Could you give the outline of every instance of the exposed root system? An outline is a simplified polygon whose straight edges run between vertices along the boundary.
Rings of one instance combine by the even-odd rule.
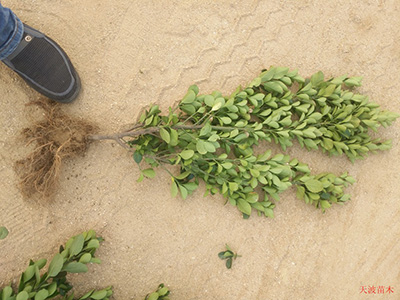
[[[54,103],[47,100],[37,100],[28,104],[35,105],[43,109],[45,117],[43,121],[37,123],[23,130],[23,137],[27,141],[27,145],[34,145],[33,151],[26,158],[16,162],[16,170],[20,180],[20,187],[24,196],[30,198],[38,194],[42,198],[48,198],[53,195],[57,186],[59,179],[60,170],[65,159],[83,155],[87,150],[89,142],[88,136],[96,131],[96,126],[93,125],[86,121],[68,116],[60,110],[60,104]]]

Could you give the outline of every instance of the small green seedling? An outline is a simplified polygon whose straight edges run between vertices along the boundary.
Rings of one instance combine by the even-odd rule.
[[[236,259],[237,257],[241,257],[241,255],[239,255],[231,250],[231,248],[226,243],[226,249],[228,250],[223,251],[218,254],[218,257],[223,260],[226,260],[226,266],[229,270],[232,266],[232,261]]]
[[[155,292],[151,293],[146,296],[145,300],[169,300],[168,294],[169,296],[170,292],[167,287],[164,286],[164,284],[160,284]]]

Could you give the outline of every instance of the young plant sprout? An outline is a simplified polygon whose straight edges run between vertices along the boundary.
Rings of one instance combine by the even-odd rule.
[[[222,260],[226,260],[226,266],[229,270],[232,266],[232,263],[234,259],[235,261],[237,257],[241,257],[241,255],[239,255],[231,250],[227,243],[226,245],[226,249],[228,250],[223,251],[219,253],[218,252],[218,257]]]

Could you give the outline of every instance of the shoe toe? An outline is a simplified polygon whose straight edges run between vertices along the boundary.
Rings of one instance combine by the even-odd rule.
[[[20,44],[11,56],[11,57],[4,61],[7,65],[19,74],[29,85],[42,94],[58,102],[72,102],[78,95],[81,87],[79,77],[67,55],[59,45],[48,37],[28,26],[24,25],[24,35]]]

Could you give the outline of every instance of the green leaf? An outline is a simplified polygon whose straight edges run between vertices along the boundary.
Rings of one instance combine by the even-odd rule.
[[[2,226],[0,228],[0,240],[6,238],[9,233],[9,232],[6,227]]]
[[[35,262],[35,265],[40,269],[41,269],[46,265],[47,261],[46,259],[39,259],[39,260]]]
[[[305,194],[305,188],[302,186],[297,186],[297,190],[296,195],[299,199],[303,199]]]
[[[223,251],[218,253],[218,257],[223,260],[224,258],[225,260],[225,255],[224,257],[225,251]]]
[[[255,78],[249,85],[249,87],[258,87],[261,83],[261,78],[259,77]]]
[[[61,270],[71,273],[84,273],[88,271],[88,267],[84,264],[79,262],[74,261],[69,263]]]
[[[348,183],[353,184],[357,181],[351,176],[347,176],[345,179]]]
[[[283,167],[276,167],[271,169],[270,168],[270,172],[274,174],[279,174],[284,170]]]
[[[320,83],[324,81],[324,74],[320,71],[316,73],[311,76],[311,83],[313,87],[317,87]]]
[[[318,147],[316,143],[311,139],[304,139],[304,143],[308,148],[313,149],[318,149]]]
[[[16,300],[27,300],[29,299],[29,295],[26,291],[22,291],[19,293],[18,294],[16,298]]]
[[[170,140],[169,144],[172,146],[176,146],[178,144],[178,140],[179,136],[177,130],[176,130],[172,128],[169,130],[171,131],[170,134]]]
[[[189,176],[191,173],[190,171],[185,171],[181,170],[181,173],[179,175],[175,176],[176,179],[181,180],[182,180]]]
[[[187,150],[183,150],[180,154],[180,155],[183,159],[187,160],[193,157],[194,153],[194,151],[189,149]]]
[[[105,290],[99,290],[101,291],[96,291],[90,296],[92,299],[96,299],[99,300],[104,299],[107,295],[107,291]]]
[[[358,77],[359,79],[358,81],[356,77],[351,77],[353,78],[350,78],[344,81],[344,84],[349,87],[360,86],[361,86],[361,78],[363,77]]]
[[[280,93],[282,94],[283,93],[283,89],[278,83],[274,82],[268,82],[264,83],[264,88],[268,91]]]
[[[52,282],[48,288],[47,289],[47,290],[49,294],[49,296],[53,295],[56,292],[57,288],[57,282]]]
[[[188,191],[184,186],[180,185],[179,184],[179,189],[181,193],[182,198],[185,199],[186,199],[188,195]]]
[[[228,258],[226,261],[226,266],[229,270],[231,268],[232,264],[232,258]]]
[[[231,124],[232,121],[231,118],[227,117],[222,117],[220,118],[223,123],[227,125],[230,124]]]
[[[204,143],[204,147],[206,151],[210,153],[214,153],[216,150],[216,149],[213,143],[206,141]]]
[[[373,120],[363,120],[361,121],[369,127],[373,128],[377,125],[377,121]]]
[[[6,286],[1,290],[0,291],[0,295],[2,295],[2,296],[1,300],[8,300],[11,296],[13,292],[12,288],[10,286]]]
[[[218,141],[221,137],[217,134],[213,134],[208,138],[208,141],[213,142],[214,142]]]
[[[94,238],[96,238],[96,232],[92,229],[84,233],[83,234],[85,238],[85,241],[88,241]]]
[[[161,286],[161,288],[157,290],[157,292],[160,296],[164,296],[167,295],[168,291],[169,292],[168,288],[163,286],[162,288]]]
[[[321,199],[325,200],[329,200],[331,196],[329,193],[324,192],[324,193],[321,194]]]
[[[29,281],[35,274],[35,265],[32,265],[30,266],[24,271],[23,276],[23,282],[25,283]]]
[[[178,193],[178,187],[175,181],[173,180],[172,184],[171,185],[171,195],[172,197],[176,197]]]
[[[195,91],[193,92],[197,95],[199,92],[199,87],[195,84],[191,85],[188,89],[189,90]]]
[[[230,162],[226,162],[221,164],[224,169],[231,169],[233,166],[234,165]]]
[[[325,149],[330,150],[333,148],[334,144],[332,140],[327,138],[323,138],[323,142]]]
[[[147,116],[146,112],[143,112],[140,117],[139,119],[139,123],[143,123],[145,120]]]
[[[94,263],[99,264],[101,263],[101,260],[99,258],[95,258],[93,257],[90,262],[90,263]]]
[[[280,79],[288,73],[289,69],[290,68],[284,67],[276,67],[275,69],[275,73],[273,77],[275,79]]]
[[[258,156],[258,161],[263,162],[269,159],[271,155],[272,151],[270,150],[268,150],[262,154]]]
[[[149,168],[144,170],[143,169],[142,173],[145,177],[150,178],[154,178],[155,176],[155,171],[151,168]]]
[[[149,116],[151,117],[146,118],[145,122],[145,126],[149,126],[152,122],[154,118],[154,116]]]
[[[185,105],[183,105],[180,107],[182,111],[190,115],[191,115],[195,114],[196,110],[196,109],[193,105],[189,104]],[[147,123],[146,121],[145,125]]]
[[[207,106],[212,107],[214,106],[214,97],[211,95],[206,95],[204,99],[204,102]]]
[[[197,189],[198,185],[197,183],[193,182],[189,182],[183,185],[189,192],[192,192]]]
[[[266,71],[261,74],[261,78],[262,82],[268,81],[272,79],[275,74],[276,70],[277,69],[273,67],[271,68],[267,71]]]
[[[69,256],[71,257],[78,254],[82,251],[84,243],[84,238],[82,234],[81,234],[77,236],[75,236],[73,241],[70,247],[69,251],[70,255]]]
[[[308,190],[314,193],[318,193],[322,191],[323,189],[323,185],[320,181],[313,179],[312,179],[305,182],[305,186],[306,186]]]
[[[324,200],[320,201],[321,208],[324,209],[331,207],[331,205],[328,201]]]
[[[100,244],[99,240],[97,239],[92,239],[92,241],[91,239],[85,248],[86,249],[95,249],[99,248]],[[92,260],[93,262],[93,259]]]
[[[222,188],[221,193],[224,194],[228,191],[228,186],[225,181],[222,186]]]
[[[232,250],[228,249],[229,250],[225,251],[224,256],[226,258],[235,256],[234,255],[234,254]]]
[[[37,292],[34,298],[34,300],[43,300],[47,299],[48,295],[49,297],[49,292],[45,289],[41,289],[41,290]]]
[[[88,292],[85,294],[80,298],[78,299],[81,300],[88,299],[90,296],[94,291],[94,289],[92,289],[92,290]]]
[[[212,127],[210,123],[206,123],[201,129],[199,135],[200,136],[208,136],[212,130]]]
[[[50,263],[47,277],[54,277],[58,275],[58,274],[61,270],[63,266],[64,260],[61,254],[57,253],[59,254],[56,254]]]
[[[235,129],[231,131],[230,134],[230,138],[232,138],[238,135],[239,134],[239,130],[237,129]]]
[[[85,264],[90,262],[92,258],[92,255],[90,253],[86,253],[80,257],[79,261],[80,263],[84,263]]]
[[[215,111],[219,110],[222,106],[222,102],[216,102],[212,107],[211,111]]]
[[[254,192],[252,192],[248,194],[247,193],[246,200],[249,203],[256,203],[258,201],[259,197],[258,193]]]
[[[139,179],[138,177],[137,182],[142,182],[144,178],[144,175],[141,173],[140,172]]]
[[[336,85],[332,84],[328,86],[325,90],[324,94],[321,96],[327,97],[331,96],[335,90],[336,89]]]
[[[159,294],[156,292],[151,293],[147,298],[146,296],[146,300],[155,300],[159,299]]]
[[[347,75],[344,75],[337,77],[330,80],[331,83],[336,85],[340,85],[344,82],[342,81],[347,78]]]
[[[207,153],[207,151],[205,147],[205,144],[204,140],[200,139],[198,139],[196,145],[196,149],[199,153],[203,155]]]
[[[229,182],[228,186],[229,186],[230,191],[233,191],[231,192],[238,190],[239,187],[237,183],[235,182]]]
[[[274,214],[272,209],[268,208],[264,208],[264,212],[265,216],[270,218],[274,218]]]
[[[148,116],[150,116],[158,114],[158,113],[162,111],[159,110],[159,106],[158,105],[155,105],[151,106],[151,107],[149,111]]]
[[[251,215],[251,205],[245,200],[241,198],[240,197],[237,201],[237,206],[240,211],[248,215]]]
[[[181,102],[181,103],[190,104],[194,102],[196,95],[196,94],[191,88],[184,97]]]
[[[300,164],[295,167],[297,171],[304,173],[309,174],[311,171],[307,165],[306,164],[298,163]]]
[[[163,140],[167,143],[169,144],[171,139],[170,136],[169,132],[164,128],[162,126],[160,129],[160,135]]]

